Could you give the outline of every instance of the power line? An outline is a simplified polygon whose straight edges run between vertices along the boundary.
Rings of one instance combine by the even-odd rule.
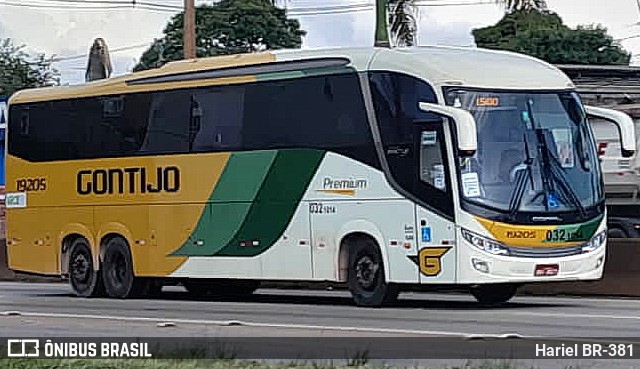
[[[84,6],[81,4],[70,5],[72,4],[64,4],[52,5],[37,3],[28,3],[30,4],[3,1],[0,2],[0,6],[19,7],[21,8],[34,9],[69,10],[77,10],[81,11],[94,10],[117,10],[121,9],[138,10],[144,10],[175,13],[177,11],[170,9],[145,5],[140,5],[132,6],[131,4],[125,5],[124,1],[119,3],[123,5],[101,5],[97,4]]]
[[[60,11],[67,11],[71,10],[78,11],[95,11],[126,10],[141,10],[161,12],[168,13],[166,12],[175,13],[176,11],[165,9],[148,7],[136,6],[134,9],[130,6],[102,6],[80,7],[69,7],[49,5],[31,4],[0,2],[0,7],[5,6],[12,7],[16,7],[30,9],[47,9],[53,11],[59,10]]]
[[[115,6],[123,5],[135,8],[135,7],[139,6],[152,7],[162,8],[176,10],[182,10],[184,7],[179,6],[164,4],[160,4],[146,1],[130,0],[38,0],[44,2],[50,2],[67,4],[90,5],[117,5]]]
[[[88,53],[86,54],[69,56],[53,57],[48,60],[54,62],[61,62],[71,60],[87,58],[89,55]],[[148,41],[147,43],[111,49],[109,51],[110,54],[113,53],[124,51],[146,47],[150,46],[152,43]]]
[[[125,9],[139,9],[174,13],[177,11],[183,11],[182,7],[136,1],[135,4],[131,2],[107,0],[91,0],[87,1],[75,0],[35,0],[37,1],[58,2],[58,5],[35,3],[26,4],[22,3],[9,2],[5,0],[0,3],[2,5],[32,9],[76,10],[102,10]],[[356,4],[354,5],[321,7],[313,8],[301,8],[287,13],[290,15],[304,15],[327,14],[342,13],[356,11],[368,10],[373,6],[369,4]],[[221,9],[216,11],[223,12]]]
[[[13,3],[4,1],[0,3],[0,5],[5,6],[18,7],[36,9],[59,9],[64,10],[68,9],[91,10],[102,10],[117,9],[132,8],[129,6],[114,6],[106,7],[102,6],[80,7],[69,7],[50,5],[33,4],[17,3]]]
[[[64,10],[68,9],[79,10],[103,10],[126,9],[133,9],[148,10],[162,12],[171,12],[182,11],[184,7],[173,5],[156,3],[147,1],[127,0],[35,0],[40,2],[57,3],[59,5],[50,5],[35,3],[28,3],[30,4],[9,2],[5,0],[0,5],[29,8],[58,9]],[[324,15],[368,11],[374,9],[374,4],[368,2],[366,3],[317,7],[310,7],[288,8],[287,11],[288,15],[295,16]],[[413,5],[417,7],[467,6],[494,4],[494,1],[482,1],[447,3],[436,3],[442,0],[420,0]]]
[[[495,2],[493,1],[480,1],[468,2],[446,3],[430,3],[432,1],[429,1],[429,3],[419,3],[414,4],[414,6],[419,7],[432,7],[453,6],[469,6],[495,4]]]

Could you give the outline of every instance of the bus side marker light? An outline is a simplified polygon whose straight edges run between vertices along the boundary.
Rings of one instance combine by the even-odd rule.
[[[410,249],[412,248],[412,244],[409,242],[405,242],[403,245],[405,249]]]
[[[252,242],[252,245],[256,247],[260,245],[260,242],[256,240]]]
[[[391,240],[390,242],[390,246],[396,246],[398,245],[398,241],[394,240]]]

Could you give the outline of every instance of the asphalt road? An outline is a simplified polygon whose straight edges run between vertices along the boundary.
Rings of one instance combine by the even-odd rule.
[[[224,301],[193,299],[178,287],[165,288],[161,298],[132,300],[86,299],[73,297],[66,284],[36,284],[7,282],[0,284],[0,337],[21,336],[52,337],[73,336],[218,337],[222,336],[239,337],[323,337],[354,336],[363,337],[386,336],[426,336],[475,337],[487,335],[563,337],[578,337],[584,341],[594,337],[626,338],[625,342],[635,342],[635,360],[579,362],[580,367],[601,368],[640,368],[640,300],[536,297],[517,297],[501,308],[480,308],[471,296],[442,294],[404,293],[396,305],[379,309],[358,308],[353,306],[347,291],[258,290],[255,295],[242,300]],[[558,361],[552,360],[539,367],[564,368]]]

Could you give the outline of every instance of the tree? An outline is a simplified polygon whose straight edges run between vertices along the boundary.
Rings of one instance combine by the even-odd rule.
[[[378,15],[376,29],[376,46],[380,46],[387,47],[391,45],[398,46],[411,46],[415,45],[415,38],[417,30],[417,23],[414,15],[415,11],[415,0],[377,0],[377,9]],[[494,0],[499,4],[503,6],[507,12],[512,12],[518,10],[534,10],[543,11],[547,9],[547,5],[545,0]],[[388,20],[384,19],[383,12],[388,12]],[[385,29],[388,25],[391,34]]]
[[[58,71],[51,67],[51,61],[46,59],[42,53],[32,57],[24,51],[25,45],[15,46],[11,39],[0,39],[0,96],[9,96],[21,89],[50,86],[59,84],[59,78]]]
[[[575,29],[570,28],[563,24],[562,20],[557,14],[547,11],[539,11],[535,9],[521,9],[507,13],[496,25],[488,27],[476,29],[472,31],[477,47],[512,51],[530,55],[541,59],[553,64],[628,64],[632,56],[615,42],[606,29],[600,26],[580,26]]]
[[[273,0],[222,0],[210,6],[205,4],[196,8],[196,44],[198,57],[243,53],[285,48],[299,48],[302,44],[302,36],[306,35],[306,31],[300,29],[300,24],[296,19],[287,19],[286,10],[277,7],[273,4]],[[134,67],[134,71],[156,68],[167,62],[182,59],[183,53],[183,26],[184,12],[174,15],[163,31],[164,37],[155,41],[148,50],[144,52],[139,63]]]
[[[415,45],[415,36],[417,29],[417,23],[413,14],[414,12],[414,4],[415,0],[388,0],[390,9],[389,18],[390,31],[393,45],[398,46],[411,46]]]
[[[415,42],[415,35],[417,27],[415,18],[413,14],[415,0],[376,0],[376,16],[375,39],[374,46],[379,47],[390,47],[392,43],[395,46],[413,46]],[[391,40],[389,39],[389,27],[391,31]]]
[[[511,12],[519,10],[535,10],[542,11],[547,10],[547,5],[545,0],[496,0],[496,3],[500,4],[505,8],[507,12]]]

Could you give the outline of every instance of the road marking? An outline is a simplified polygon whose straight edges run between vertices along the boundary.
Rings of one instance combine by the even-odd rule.
[[[610,315],[588,314],[574,314],[552,313],[528,312],[509,312],[509,314],[514,315],[535,316],[546,317],[569,318],[583,318],[588,319],[592,318],[597,319],[621,319],[636,320],[640,320],[640,316],[622,316]]]
[[[411,330],[382,328],[364,327],[332,326],[309,325],[299,324],[265,323],[231,320],[205,320],[183,319],[138,317],[128,317],[74,314],[5,311],[0,313],[0,316],[8,316],[19,315],[25,317],[86,319],[121,321],[152,322],[158,324],[165,322],[170,322],[174,324],[188,324],[205,325],[228,326],[239,326],[265,328],[300,329],[341,331],[396,334],[413,335],[444,336],[451,336],[462,337],[471,339],[486,338],[515,338],[513,337],[525,338],[516,333],[498,334],[482,334],[463,332]]]

